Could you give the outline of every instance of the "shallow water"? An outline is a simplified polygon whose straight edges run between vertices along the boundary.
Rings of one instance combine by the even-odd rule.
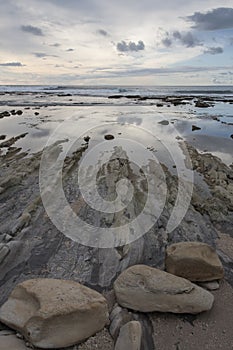
[[[141,143],[153,153],[157,153],[164,163],[173,163],[164,149],[168,148],[169,152],[178,145],[181,139],[188,141],[200,151],[205,152],[210,152],[218,156],[227,164],[231,164],[232,160],[233,108],[232,104],[220,102],[215,102],[213,106],[208,108],[196,108],[193,103],[175,106],[171,104],[158,107],[149,100],[145,101],[140,101],[125,99],[114,100],[101,96],[59,96],[53,94],[35,93],[11,93],[0,95],[0,112],[13,110],[22,110],[23,114],[0,119],[0,135],[6,135],[6,139],[27,132],[27,136],[18,140],[14,145],[29,153],[33,153],[43,149],[56,129],[56,139],[68,139],[69,141],[63,148],[68,149],[75,139],[79,139],[76,145],[81,145],[83,141],[83,136],[91,136],[90,147],[104,140],[103,134],[113,134],[115,138],[127,138],[134,139]],[[84,104],[83,105],[74,106],[74,99]],[[192,131],[193,124],[201,129]],[[14,107],[8,106],[16,103]],[[98,89],[99,93],[104,91]]]

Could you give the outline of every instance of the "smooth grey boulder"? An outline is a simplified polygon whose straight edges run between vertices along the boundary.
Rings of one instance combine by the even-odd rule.
[[[214,298],[212,294],[200,287],[183,278],[175,276],[164,271],[144,265],[135,265],[124,271],[117,279],[114,284],[114,288],[118,302],[121,306],[141,312],[152,312],[156,311],[178,313],[187,313],[196,314],[205,311],[210,310],[213,304]]]

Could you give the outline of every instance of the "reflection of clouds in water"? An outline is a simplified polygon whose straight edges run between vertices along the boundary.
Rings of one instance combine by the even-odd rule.
[[[142,124],[142,118],[138,117],[126,116],[121,116],[117,117],[117,122],[121,123],[125,123],[138,125]]]
[[[49,135],[51,131],[51,130],[46,129],[44,130],[40,129],[40,131],[36,133],[31,134],[31,137],[34,138],[41,138]]]
[[[195,135],[195,139],[191,136],[187,136],[186,140],[200,151],[205,151],[210,152],[214,155],[218,156],[221,160],[227,164],[231,164],[233,162],[232,147],[232,140],[230,139],[223,138],[205,135]]]

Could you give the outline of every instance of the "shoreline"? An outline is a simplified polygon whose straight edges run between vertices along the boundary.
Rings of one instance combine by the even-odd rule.
[[[155,314],[147,316],[134,313],[141,321],[148,333],[148,342],[152,341],[161,350],[165,350],[168,339],[174,349],[185,347],[187,339],[191,341],[194,349],[200,346],[197,334],[204,336],[214,331],[218,339],[215,343],[217,349],[231,333],[232,315],[227,314],[228,324],[224,323],[224,334],[220,325],[224,318],[224,306],[232,303],[233,273],[233,259],[228,248],[233,243],[233,167],[228,166],[209,152],[200,153],[190,144],[182,140],[176,140],[187,148],[192,161],[194,172],[199,181],[194,181],[194,189],[191,203],[181,224],[170,234],[165,229],[175,201],[177,192],[177,174],[163,164],[163,170],[166,176],[168,191],[165,207],[159,219],[149,232],[136,241],[121,248],[101,249],[84,246],[64,236],[51,222],[41,202],[38,176],[42,151],[25,153],[17,143],[22,142],[29,136],[19,133],[11,138],[6,137],[1,143],[5,142],[6,153],[0,153],[0,188],[1,266],[1,304],[5,301],[13,287],[19,283],[30,278],[52,278],[69,279],[77,281],[107,295],[111,292],[113,283],[119,273],[128,266],[141,263],[163,269],[163,262],[166,246],[179,241],[198,241],[207,243],[216,248],[225,269],[225,278],[222,291],[216,292],[216,309],[203,316],[177,318],[169,314]],[[80,162],[88,151],[95,136],[91,135],[91,141],[77,147],[65,158],[63,185],[66,196],[74,212],[96,223],[100,218],[99,213],[90,210],[86,204],[82,202],[76,182]],[[114,224],[118,219],[121,224],[128,216],[136,214],[130,211],[120,218],[109,215],[102,215],[101,219],[108,227]],[[118,165],[118,179],[125,175],[132,176],[133,170],[127,162],[124,169]],[[109,172],[109,168],[103,168],[101,180],[105,186]],[[95,337],[94,344],[99,344],[100,348],[105,350],[100,334]],[[18,120],[23,116],[11,114],[1,120]],[[111,349],[112,345],[105,330],[102,336],[106,337],[106,349]],[[140,195],[133,202],[143,206],[144,197]],[[193,322],[195,331],[191,340],[190,337],[190,322]],[[112,191],[112,187],[101,187],[105,195]],[[78,348],[90,350],[93,343],[89,345],[82,344]],[[59,151],[60,144],[50,146],[55,153]],[[162,131],[169,125],[159,125]],[[169,335],[169,325],[174,331]],[[40,128],[43,123],[44,116],[39,123]],[[35,110],[22,111],[29,114]],[[162,121],[160,114],[156,122]],[[31,123],[38,117],[33,115]],[[218,125],[218,120],[210,120]],[[65,225],[70,222],[67,216]],[[122,128],[128,129],[125,123]],[[39,117],[43,113],[39,109]],[[224,303],[220,302],[223,296]],[[212,340],[207,345],[211,346]],[[190,125],[194,124],[192,119]]]

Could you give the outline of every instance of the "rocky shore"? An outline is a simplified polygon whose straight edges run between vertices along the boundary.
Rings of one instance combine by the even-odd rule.
[[[14,145],[17,140],[26,136],[22,134],[7,140],[2,138],[0,149],[5,151],[0,154],[0,306],[1,331],[0,340],[0,349],[25,349],[25,346],[55,347],[84,350],[97,349],[136,349],[140,350],[167,349],[183,350],[187,349],[230,349],[232,345],[232,328],[233,316],[231,312],[233,280],[233,169],[211,154],[201,154],[189,144],[184,145],[188,148],[195,174],[199,180],[195,183],[192,199],[186,215],[180,225],[170,234],[165,231],[177,194],[177,175],[171,173],[167,167],[163,167],[168,188],[165,207],[158,221],[146,234],[131,244],[115,248],[101,249],[84,246],[64,236],[51,222],[42,204],[39,187],[39,170],[42,152],[27,155]],[[100,222],[109,227],[122,224],[138,213],[145,200],[146,187],[137,190],[131,206],[119,216],[110,214],[101,215],[90,209],[82,199],[76,184],[79,162],[89,147],[87,142],[65,159],[63,173],[64,192],[74,212],[92,223]],[[99,174],[101,187],[106,199],[113,194],[108,180],[112,170],[117,171],[116,182],[124,176],[134,179],[130,164],[125,160],[124,166],[115,160]],[[187,248],[181,248],[176,256],[173,249],[179,242],[196,242],[197,250],[192,249],[186,257]],[[79,335],[76,328],[82,313],[83,333]],[[51,151],[59,154],[61,142],[51,146]],[[8,326],[18,332],[18,338]],[[68,292],[70,282],[72,286]]]

